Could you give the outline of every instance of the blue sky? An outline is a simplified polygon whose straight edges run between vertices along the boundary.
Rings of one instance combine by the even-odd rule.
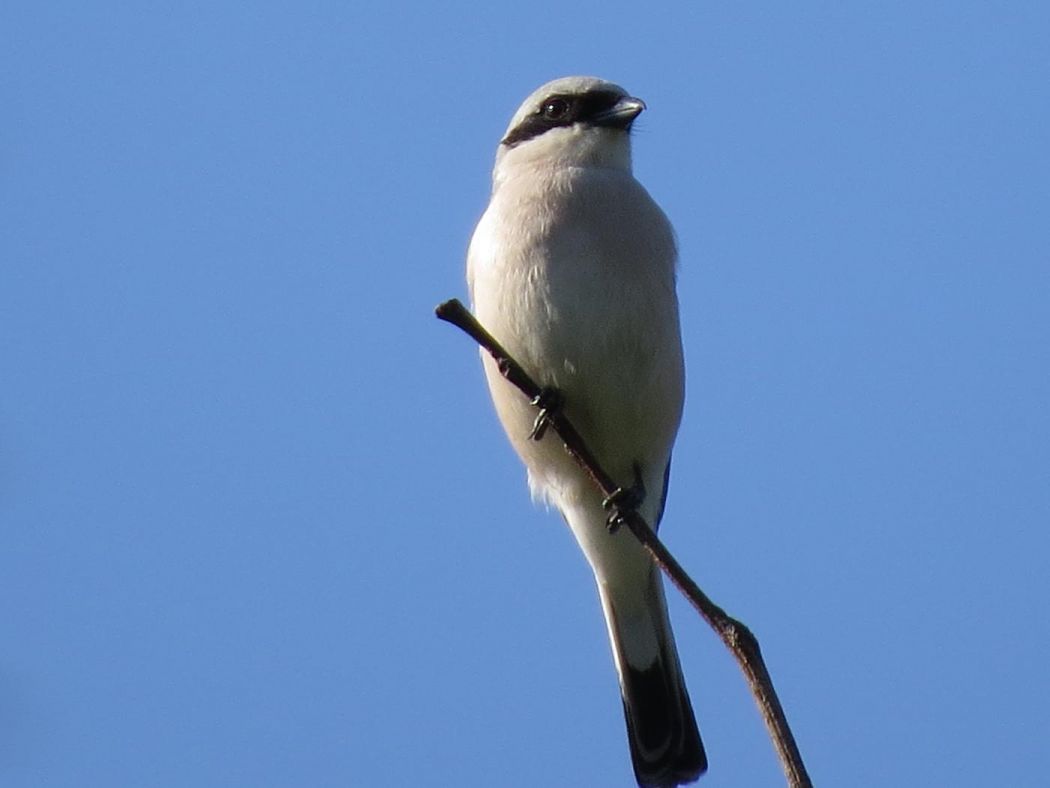
[[[662,536],[702,586],[757,633],[813,778],[819,785],[1044,785],[1049,770],[1050,426],[1050,11],[1044,3],[801,3],[740,6],[531,3],[88,4],[7,2],[0,12],[0,96],[0,734],[0,780],[6,786],[630,786],[631,771],[612,664],[589,572],[560,519],[530,504],[522,471],[495,422],[472,343],[431,316],[436,302],[464,294],[463,251],[486,201],[494,146],[519,101],[546,79],[581,72],[613,79],[648,101],[635,137],[636,172],[676,224],[689,389]],[[743,680],[717,640],[678,598],[671,603],[683,664],[712,764],[703,786],[781,785],[779,769]]]

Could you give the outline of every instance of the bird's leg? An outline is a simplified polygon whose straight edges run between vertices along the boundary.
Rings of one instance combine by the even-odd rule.
[[[564,403],[564,397],[558,389],[551,387],[543,387],[537,395],[531,400],[531,404],[540,409],[534,421],[533,427],[529,434],[529,439],[538,441],[542,439],[553,419],[560,411]]]
[[[634,462],[633,468],[635,477],[632,487],[620,487],[602,501],[603,508],[609,512],[606,522],[609,533],[615,533],[626,520],[626,514],[630,512],[636,512],[645,500],[646,491],[639,464]]]

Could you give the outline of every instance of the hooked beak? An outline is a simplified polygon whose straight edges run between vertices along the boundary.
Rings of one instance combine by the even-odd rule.
[[[633,97],[624,97],[619,100],[612,107],[597,114],[589,120],[594,125],[621,129],[625,130],[629,128],[634,120],[647,107],[641,99]]]

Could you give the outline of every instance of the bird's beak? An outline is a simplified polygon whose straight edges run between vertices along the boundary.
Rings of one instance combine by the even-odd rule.
[[[634,120],[646,107],[645,103],[640,99],[632,97],[623,97],[614,105],[591,118],[591,122],[595,125],[623,129],[628,129]]]

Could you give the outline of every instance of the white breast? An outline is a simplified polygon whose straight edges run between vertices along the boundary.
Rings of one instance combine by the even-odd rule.
[[[468,274],[477,317],[542,384],[559,387],[566,397],[566,411],[608,470],[623,484],[630,484],[633,462],[656,467],[661,476],[680,420],[683,394],[683,371],[674,280],[676,254],[673,233],[665,215],[628,171],[592,168],[563,168],[550,172],[530,172],[502,181],[474,234],[468,256]],[[489,364],[486,369],[498,412],[511,441],[528,466],[535,487],[561,489],[583,478],[554,441],[535,442],[526,440],[535,413]]]

